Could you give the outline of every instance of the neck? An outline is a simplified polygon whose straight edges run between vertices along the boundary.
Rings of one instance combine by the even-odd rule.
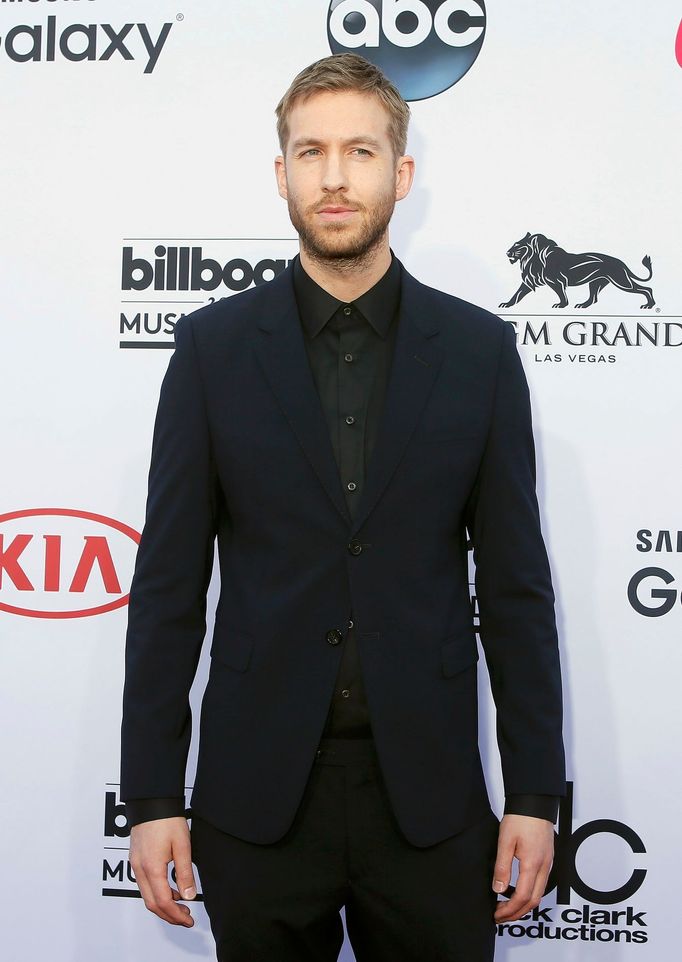
[[[327,292],[341,301],[348,302],[355,300],[377,283],[389,268],[391,260],[388,235],[384,234],[378,245],[358,257],[343,259],[332,258],[328,259],[313,255],[301,243],[300,250],[301,264],[310,277]]]

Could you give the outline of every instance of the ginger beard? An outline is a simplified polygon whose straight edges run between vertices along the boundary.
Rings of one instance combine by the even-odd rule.
[[[378,198],[372,208],[341,196],[327,198],[305,208],[298,200],[293,191],[289,188],[287,200],[290,219],[299,236],[301,247],[312,260],[332,266],[338,269],[355,268],[370,261],[374,252],[380,245],[386,233],[396,203],[394,189],[388,190]],[[357,212],[350,220],[336,223],[320,220],[318,211],[329,206],[345,206],[353,209]]]

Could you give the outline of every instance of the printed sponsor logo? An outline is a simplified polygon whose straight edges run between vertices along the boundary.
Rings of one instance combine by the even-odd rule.
[[[173,335],[175,324],[180,317],[205,305],[270,281],[287,267],[299,247],[296,239],[248,238],[129,238],[124,241],[121,260],[121,306],[118,313],[119,348],[174,348]]]
[[[125,897],[142,898],[129,859],[129,843],[130,829],[125,812],[125,804],[119,800],[119,783],[108,783],[105,788],[104,799],[104,839],[102,863],[102,884],[101,895],[105,897]],[[176,883],[175,869],[171,865],[169,873],[169,880],[175,887]],[[200,888],[195,901],[203,901],[198,873],[194,874]],[[188,807],[185,812],[186,817],[191,820],[191,811]]]
[[[588,285],[589,291],[588,299],[574,305],[576,309],[585,309],[595,304],[601,291],[610,284],[627,293],[642,295],[646,300],[639,307],[647,309],[653,308],[655,304],[651,288],[643,285],[652,278],[651,258],[647,255],[641,260],[647,272],[645,276],[639,277],[622,261],[614,257],[598,253],[571,253],[558,246],[556,242],[539,233],[527,233],[506,252],[511,263],[519,263],[522,279],[519,287],[510,300],[502,302],[499,306],[503,308],[513,307],[531,292],[542,286],[548,286],[559,298],[551,307],[563,309],[568,306],[567,287]]]
[[[59,619],[95,616],[125,606],[129,599],[129,590],[140,534],[124,523],[92,512],[62,508],[35,508],[0,514],[0,611],[26,617]]]
[[[510,264],[518,265],[522,280],[513,295],[499,304],[500,314],[514,324],[518,345],[534,349],[533,361],[543,363],[614,364],[618,355],[605,349],[653,347],[668,348],[682,347],[682,316],[666,314],[659,319],[641,319],[641,311],[659,313],[651,284],[653,273],[652,258],[647,254],[642,257],[643,274],[638,274],[623,260],[611,255],[595,252],[570,253],[544,234],[528,232],[506,251]],[[535,313],[522,313],[515,308],[531,294],[545,301]],[[555,296],[550,308],[553,315],[564,314],[559,330],[551,315],[543,312],[550,304],[544,291]],[[581,299],[570,305],[570,288],[587,288]],[[637,307],[637,313],[601,313],[619,307]],[[597,308],[597,320],[589,317],[592,308]]]
[[[682,556],[682,530],[664,530],[640,529],[636,535],[636,550],[642,553],[663,555],[660,565],[652,564],[641,568],[632,575],[627,587],[627,597],[632,608],[640,615],[651,618],[661,617],[678,610],[682,604],[682,580],[668,569],[672,567],[669,556],[676,554]]]
[[[327,25],[328,42],[333,53],[357,52],[378,66],[396,85],[405,99],[411,101],[433,97],[454,85],[467,73],[477,58],[484,41],[486,25],[486,10],[484,0],[332,0],[329,6]]]
[[[540,906],[515,923],[502,923],[497,926],[498,937],[517,939],[590,942],[596,944],[643,944],[648,942],[647,912],[632,905],[615,909],[610,907],[631,900],[643,885],[648,871],[641,866],[641,856],[646,855],[646,848],[639,834],[623,822],[606,818],[596,819],[573,828],[573,782],[568,782],[566,797],[561,800],[555,843],[554,864],[548,880],[545,896],[554,894],[555,906]],[[616,887],[607,889],[586,878],[580,867],[579,853],[583,846],[607,841],[609,837],[620,840],[635,866],[624,868],[622,880]],[[574,896],[586,901],[574,905]]]
[[[142,64],[144,74],[152,74],[164,50],[174,24],[170,21],[150,28],[146,23],[126,23],[119,25],[108,23],[60,23],[58,16],[50,13],[42,23],[21,23],[10,27],[0,39],[0,52],[8,60],[18,64],[66,62],[74,63],[115,61],[120,60]],[[178,13],[176,20],[183,20],[183,15]]]

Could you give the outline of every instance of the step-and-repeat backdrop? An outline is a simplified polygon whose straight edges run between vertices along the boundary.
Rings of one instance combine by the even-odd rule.
[[[178,316],[272,278],[297,251],[296,237],[274,186],[274,106],[299,68],[331,52],[358,50],[384,68],[413,103],[409,148],[418,163],[414,190],[396,210],[390,241],[410,271],[423,281],[494,310],[513,324],[532,392],[543,522],[555,577],[565,682],[570,793],[560,808],[555,869],[541,910],[499,930],[498,959],[667,961],[679,957],[678,896],[682,554],[680,415],[682,408],[682,305],[679,184],[682,167],[682,7],[677,0],[486,0],[295,0],[278,3],[236,0],[0,0],[1,331],[0,615],[3,754],[2,826],[7,959],[29,962],[48,956],[60,962],[212,958],[212,941],[203,905],[196,903],[194,930],[169,927],[144,910],[128,860],[128,832],[117,782],[126,603],[144,513],[152,424]],[[482,738],[492,795],[499,812],[501,789],[487,679],[481,667]],[[197,706],[206,674],[203,660],[192,695]],[[186,779],[192,785],[195,744]]]

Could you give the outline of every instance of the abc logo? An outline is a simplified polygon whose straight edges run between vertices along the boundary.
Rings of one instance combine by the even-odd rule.
[[[357,52],[378,66],[396,84],[405,100],[412,101],[433,97],[457,83],[472,66],[482,48],[486,24],[485,3],[481,0],[331,0],[326,28],[332,53]]]

